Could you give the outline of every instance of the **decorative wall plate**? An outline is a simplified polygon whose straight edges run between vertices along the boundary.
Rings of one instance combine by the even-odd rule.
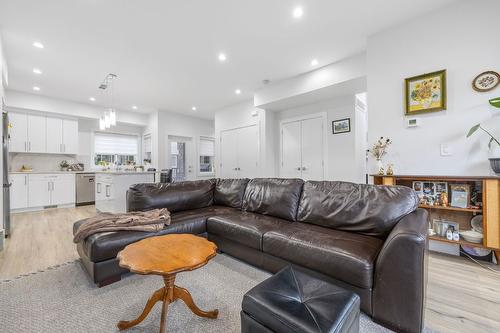
[[[479,92],[485,92],[490,91],[499,85],[500,81],[500,76],[497,72],[493,71],[487,71],[482,73],[475,77],[472,83],[473,89]]]

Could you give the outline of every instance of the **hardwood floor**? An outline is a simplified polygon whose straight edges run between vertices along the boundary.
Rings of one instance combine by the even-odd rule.
[[[497,266],[489,265],[496,273],[483,268],[467,259],[431,253],[429,257],[429,272],[427,292],[426,317],[426,327],[439,332],[495,333],[500,332],[500,273]],[[12,236],[7,240],[5,250],[0,253],[0,279],[7,279],[79,258],[75,246],[72,242],[72,226],[74,221],[94,215],[95,211],[94,205],[74,208],[58,209],[52,209],[39,212],[15,214],[12,217]]]

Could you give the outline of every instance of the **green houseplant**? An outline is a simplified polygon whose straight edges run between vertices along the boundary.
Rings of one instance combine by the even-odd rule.
[[[476,132],[480,130],[487,134],[490,138],[488,145],[489,150],[493,147],[500,148],[500,142],[498,137],[496,137],[490,132],[481,126],[481,124],[477,124],[471,127],[467,135],[467,139],[471,136]],[[495,173],[500,174],[500,157],[495,157],[489,159],[491,167]],[[500,108],[500,97],[493,99],[489,100],[490,104],[495,107]]]

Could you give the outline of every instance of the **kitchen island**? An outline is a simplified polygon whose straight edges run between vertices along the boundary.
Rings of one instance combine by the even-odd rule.
[[[121,213],[126,213],[126,193],[129,187],[134,184],[145,183],[151,183],[155,182],[155,174],[160,172],[150,172],[146,171],[142,172],[124,171],[96,171],[95,202],[96,209],[100,212]]]

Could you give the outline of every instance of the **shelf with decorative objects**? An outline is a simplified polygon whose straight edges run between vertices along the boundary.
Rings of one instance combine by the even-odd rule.
[[[420,198],[419,207],[426,209],[429,213],[429,240],[470,247],[476,247],[491,250],[495,253],[498,262],[500,265],[500,176],[434,176],[412,175],[372,175],[375,185],[400,185],[412,188],[416,191]],[[456,231],[455,237],[453,237],[453,231]],[[473,237],[474,242],[469,240]]]

